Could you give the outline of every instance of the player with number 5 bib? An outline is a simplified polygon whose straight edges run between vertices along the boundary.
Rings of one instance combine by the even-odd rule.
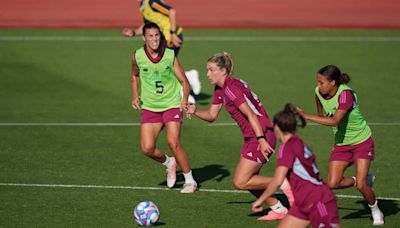
[[[167,185],[170,189],[175,185],[176,179],[176,165],[179,165],[185,178],[185,183],[181,193],[191,193],[197,191],[197,184],[192,175],[188,157],[180,142],[180,134],[183,115],[182,110],[186,109],[189,92],[189,84],[184,72],[173,50],[161,45],[161,35],[160,28],[154,23],[146,23],[143,28],[143,34],[145,45],[134,52],[132,58],[131,88],[133,97],[132,104],[133,109],[141,109],[140,141],[141,147],[144,154],[152,159],[161,163],[167,167]],[[169,157],[158,148],[156,146],[156,141],[159,134],[165,126],[168,145],[174,157]],[[183,96],[180,95],[180,90],[183,86]]]

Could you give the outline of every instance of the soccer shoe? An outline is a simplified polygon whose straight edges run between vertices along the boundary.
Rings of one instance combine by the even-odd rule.
[[[195,193],[193,192],[197,191],[197,183],[186,183],[183,185],[183,189],[179,192],[184,193]]]
[[[276,220],[280,220],[284,218],[288,212],[289,211],[285,208],[284,212],[279,213],[272,210],[268,212],[268,214],[258,218],[258,220],[265,221]]]
[[[197,70],[193,69],[192,70],[185,72],[187,78],[192,89],[194,94],[199,96],[201,88],[201,83],[199,79],[199,74]]]
[[[372,213],[373,221],[373,226],[379,226],[384,225],[384,216],[382,212],[380,211],[376,211],[378,212]]]
[[[285,177],[284,183],[285,181],[285,188],[280,190],[282,190],[282,191],[286,196],[288,200],[290,206],[292,206],[294,203],[295,199],[293,193],[291,189],[291,186],[288,180]]]
[[[191,95],[189,93],[188,102],[191,103],[195,104],[196,102],[195,98]]]
[[[172,166],[171,167],[166,169],[167,175],[167,187],[169,188],[173,188],[176,182],[176,161],[174,157],[169,158],[171,159]]]
[[[367,184],[370,188],[373,187],[374,182],[375,178],[375,175],[369,173],[367,176],[366,182]]]

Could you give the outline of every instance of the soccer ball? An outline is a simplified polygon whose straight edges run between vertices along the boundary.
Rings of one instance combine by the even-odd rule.
[[[134,212],[134,220],[141,226],[151,226],[155,224],[159,219],[160,214],[156,204],[150,201],[145,201],[141,202],[135,207]]]

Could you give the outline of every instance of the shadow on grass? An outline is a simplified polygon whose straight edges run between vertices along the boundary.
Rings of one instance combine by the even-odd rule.
[[[215,180],[219,182],[223,181],[222,180],[230,175],[230,172],[226,169],[225,169],[223,165],[213,164],[209,165],[207,165],[201,168],[193,168],[192,170],[193,176],[199,186],[204,182],[211,180]],[[179,188],[183,186],[184,182],[184,178],[182,173],[177,173],[177,179],[175,187]],[[162,181],[159,185],[165,186],[166,185],[166,181]]]
[[[355,211],[342,217],[342,219],[351,219],[370,218],[371,216],[371,211],[365,200],[360,200],[355,203],[357,204],[361,204],[363,207],[363,209],[350,208],[338,207],[339,210],[344,209],[346,210],[350,210]],[[398,205],[398,201],[391,200],[387,200],[379,199],[378,202],[379,207],[384,215],[386,216],[384,217],[388,217],[392,215],[397,215],[395,214],[399,213],[400,209]]]

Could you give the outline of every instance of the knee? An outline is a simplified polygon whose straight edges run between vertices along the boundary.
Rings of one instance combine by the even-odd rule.
[[[328,179],[327,183],[326,183],[329,188],[331,189],[335,189],[339,188],[339,184],[340,182],[336,180],[330,180]]]
[[[153,154],[155,150],[155,146],[153,145],[143,145],[142,143],[141,148],[144,155],[149,156],[153,155]]]
[[[360,192],[365,192],[368,187],[366,183],[366,181],[357,181],[356,184],[357,190]]]
[[[233,180],[233,184],[236,189],[241,190],[247,190],[247,183],[244,181],[234,178]]]
[[[180,142],[172,141],[168,141],[168,146],[171,151],[175,152],[179,151],[180,147],[181,147],[179,143]]]

